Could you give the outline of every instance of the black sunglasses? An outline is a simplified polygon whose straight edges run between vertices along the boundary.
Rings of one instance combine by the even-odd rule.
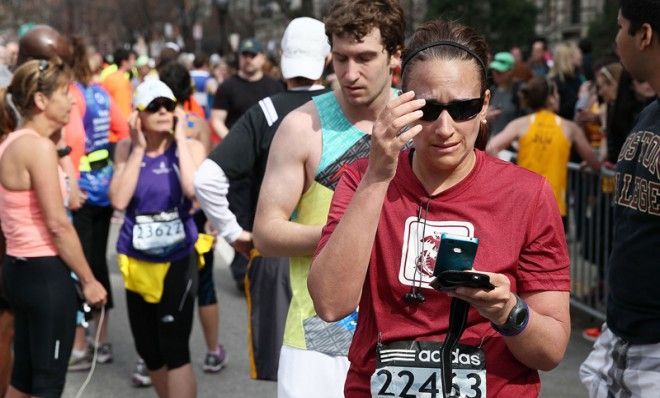
[[[439,117],[443,110],[447,110],[447,111],[454,121],[466,121],[475,118],[483,107],[484,97],[470,99],[453,101],[448,103],[441,103],[434,100],[427,99],[425,105],[420,109],[424,112],[420,120],[429,121],[434,121]]]
[[[144,111],[151,113],[155,113],[159,111],[163,107],[169,112],[173,112],[176,106],[176,103],[170,99],[162,97],[153,100],[145,107]]]

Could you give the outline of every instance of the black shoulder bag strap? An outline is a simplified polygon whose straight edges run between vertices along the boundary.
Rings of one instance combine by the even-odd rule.
[[[449,319],[449,327],[447,335],[441,350],[441,360],[440,364],[442,372],[442,384],[443,398],[446,398],[450,395],[452,387],[452,370],[451,353],[458,342],[466,326],[469,307],[469,303],[463,300],[457,298],[453,298],[451,303]]]

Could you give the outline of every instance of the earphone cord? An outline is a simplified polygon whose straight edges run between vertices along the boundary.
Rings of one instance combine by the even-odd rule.
[[[96,334],[95,336],[92,363],[90,370],[84,382],[76,394],[75,398],[80,398],[85,389],[90,381],[94,372],[97,361],[98,348],[100,340],[101,326],[103,324],[105,313],[105,306],[101,306],[101,312],[97,326]]]
[[[430,200],[430,198],[427,198],[427,201],[424,210],[424,219],[422,231],[422,242],[425,238],[425,230],[427,225],[428,211]],[[419,279],[417,288],[421,289],[423,281],[422,275],[420,270],[420,274],[420,279]],[[424,258],[425,261],[427,257],[425,253]],[[422,248],[424,248],[424,243],[422,243]],[[413,285],[416,282],[414,281]],[[420,208],[421,210],[421,205]]]
[[[420,247],[420,241],[421,243],[422,250],[424,246],[425,232],[427,220],[426,219],[428,215],[428,210],[430,198],[428,198],[424,210],[424,221],[423,223],[421,241],[418,233],[417,233],[416,242],[417,253],[421,256],[421,261],[425,261],[426,255],[421,253]],[[417,288],[421,289],[422,284],[423,280],[420,274],[420,278],[418,281],[417,277],[418,271],[421,275],[421,271],[419,271],[419,267],[422,264],[415,264],[413,278],[413,283],[411,289],[411,293],[418,294]],[[418,221],[416,231],[419,232],[419,222],[421,221],[422,209],[421,203],[418,207],[417,215]]]

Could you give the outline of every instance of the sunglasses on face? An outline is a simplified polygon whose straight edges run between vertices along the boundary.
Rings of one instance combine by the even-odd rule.
[[[176,103],[170,99],[166,98],[157,98],[152,101],[146,106],[144,110],[149,113],[155,113],[159,111],[163,107],[169,112],[173,112],[176,106]]]
[[[471,99],[454,101],[447,103],[441,103],[434,100],[427,99],[425,105],[420,109],[424,112],[420,120],[429,121],[434,121],[439,117],[443,110],[447,111],[454,121],[466,121],[475,118],[483,107],[484,97]]]

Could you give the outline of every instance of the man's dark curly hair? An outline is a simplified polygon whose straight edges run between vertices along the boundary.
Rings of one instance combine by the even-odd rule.
[[[358,41],[362,41],[375,27],[380,30],[383,45],[390,55],[403,47],[405,36],[405,20],[403,10],[398,0],[336,0],[332,5],[328,15],[325,19],[325,28],[331,47],[333,43],[333,36],[342,37],[351,37]]]

